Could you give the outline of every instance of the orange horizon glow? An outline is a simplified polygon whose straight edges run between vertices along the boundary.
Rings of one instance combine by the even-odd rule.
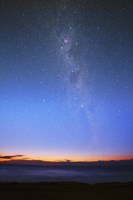
[[[8,161],[6,162],[15,161],[34,161],[51,162],[68,162],[66,161],[75,162],[92,162],[103,161],[120,160],[129,160],[133,159],[133,155],[126,155],[122,156],[118,155],[120,156],[89,156],[89,158],[78,157],[77,155],[77,157],[73,156],[68,158],[62,157],[48,157],[44,156],[46,157],[40,156],[29,156],[15,157],[7,159],[5,158],[0,158],[0,162],[3,162]],[[3,156],[5,155],[1,155],[1,157]]]

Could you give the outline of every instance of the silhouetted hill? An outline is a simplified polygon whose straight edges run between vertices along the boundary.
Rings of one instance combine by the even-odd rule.
[[[102,166],[133,166],[133,159],[131,160],[117,160],[105,161],[89,162],[69,162],[71,161],[67,162],[53,162],[37,160],[17,160],[5,161],[1,161],[0,164],[3,165],[28,165],[32,166],[30,165],[45,166],[88,166],[93,167],[100,166],[104,167]]]

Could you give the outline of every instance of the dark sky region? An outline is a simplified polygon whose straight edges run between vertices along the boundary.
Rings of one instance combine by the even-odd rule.
[[[4,159],[15,158],[22,155],[30,159],[61,160],[65,159],[76,160],[91,160],[115,158],[133,156],[133,0],[22,0],[0,0],[0,157]]]

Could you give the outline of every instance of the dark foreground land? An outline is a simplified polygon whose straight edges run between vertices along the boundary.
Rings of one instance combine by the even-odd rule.
[[[96,184],[92,185],[79,183],[58,183],[55,182],[51,183],[0,183],[0,199],[3,200],[34,200],[43,200],[41,199],[48,200],[52,199],[57,200],[55,199],[62,200],[72,200],[70,199],[77,200],[83,199],[94,200],[133,200],[133,183],[110,183]]]

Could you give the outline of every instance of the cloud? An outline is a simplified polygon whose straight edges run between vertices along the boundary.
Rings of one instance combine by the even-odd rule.
[[[23,157],[23,155],[6,155],[4,156],[0,156],[0,159],[8,159],[6,160],[18,157]]]

